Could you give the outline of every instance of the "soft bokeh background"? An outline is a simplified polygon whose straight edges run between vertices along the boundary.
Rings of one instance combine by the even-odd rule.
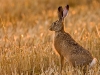
[[[96,67],[92,70],[89,71],[89,75],[98,75],[100,74],[99,70],[100,70],[100,44],[100,0],[0,0],[0,75],[58,75],[59,73],[59,67],[60,65],[59,60],[59,56],[54,52],[53,43],[53,32],[49,31],[49,27],[52,23],[58,19],[57,16],[57,10],[58,6],[63,6],[63,7],[67,4],[69,4],[70,8],[69,13],[65,20],[65,31],[69,33],[76,41],[91,52],[93,56],[97,58],[98,59],[98,63]],[[72,75],[73,68],[72,68],[67,64],[65,64],[63,71],[63,75]],[[77,75],[80,75],[81,73],[79,70]]]

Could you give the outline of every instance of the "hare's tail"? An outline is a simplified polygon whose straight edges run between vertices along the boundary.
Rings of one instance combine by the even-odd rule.
[[[95,58],[93,58],[92,62],[90,64],[90,68],[93,68],[97,63],[97,59]]]

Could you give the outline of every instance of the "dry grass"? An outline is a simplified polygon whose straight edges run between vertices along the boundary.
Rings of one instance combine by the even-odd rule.
[[[83,4],[81,1],[81,4],[78,0],[73,2],[73,0],[68,1],[64,0],[64,2],[63,2],[59,0],[58,1],[46,0],[41,1],[37,0],[0,0],[0,75],[58,75],[59,73],[59,56],[56,55],[53,48],[52,47],[53,40],[52,38],[53,32],[50,32],[48,29],[52,22],[56,20],[57,18],[56,10],[59,5],[65,6],[66,2],[68,4],[69,2],[70,6],[70,9],[69,14],[66,19],[65,22],[65,30],[71,34],[74,39],[84,47],[90,51],[93,55],[95,57],[98,59],[98,63],[96,67],[92,70],[89,71],[89,75],[99,75],[100,73],[100,65],[99,67],[100,61],[99,62],[100,56],[100,7],[99,0],[98,1],[94,0],[93,1],[89,0],[89,5],[87,1],[88,0],[84,0]],[[73,69],[67,64],[66,64],[63,70],[63,75],[72,75],[72,73]],[[81,75],[81,73],[79,70],[77,75]],[[76,5],[79,4],[81,5]]]

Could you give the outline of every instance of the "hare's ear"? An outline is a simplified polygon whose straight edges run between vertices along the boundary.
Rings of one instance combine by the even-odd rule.
[[[62,20],[63,14],[63,10],[62,6],[59,6],[58,9],[58,16],[59,20]]]
[[[65,7],[63,11],[63,20],[65,18],[68,13],[69,9],[69,5],[65,6]]]

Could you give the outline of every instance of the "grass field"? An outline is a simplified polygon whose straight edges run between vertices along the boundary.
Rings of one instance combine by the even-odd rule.
[[[79,0],[56,0],[58,1],[50,0],[0,0],[0,75],[59,75],[59,68],[60,64],[59,63],[59,56],[54,52],[53,43],[53,37],[54,33],[50,31],[49,32],[49,27],[56,19],[57,21],[57,9],[60,5],[64,6],[69,3],[70,8],[69,13],[65,20],[65,31],[69,33],[76,41],[91,52],[93,56],[97,58],[98,59],[98,63],[94,69],[89,71],[88,75],[100,75],[100,1],[98,0],[84,0],[80,2]],[[72,73],[73,69],[67,64],[65,64],[63,71],[63,75],[72,75]],[[79,73],[75,75],[81,75],[80,71],[77,72]]]

